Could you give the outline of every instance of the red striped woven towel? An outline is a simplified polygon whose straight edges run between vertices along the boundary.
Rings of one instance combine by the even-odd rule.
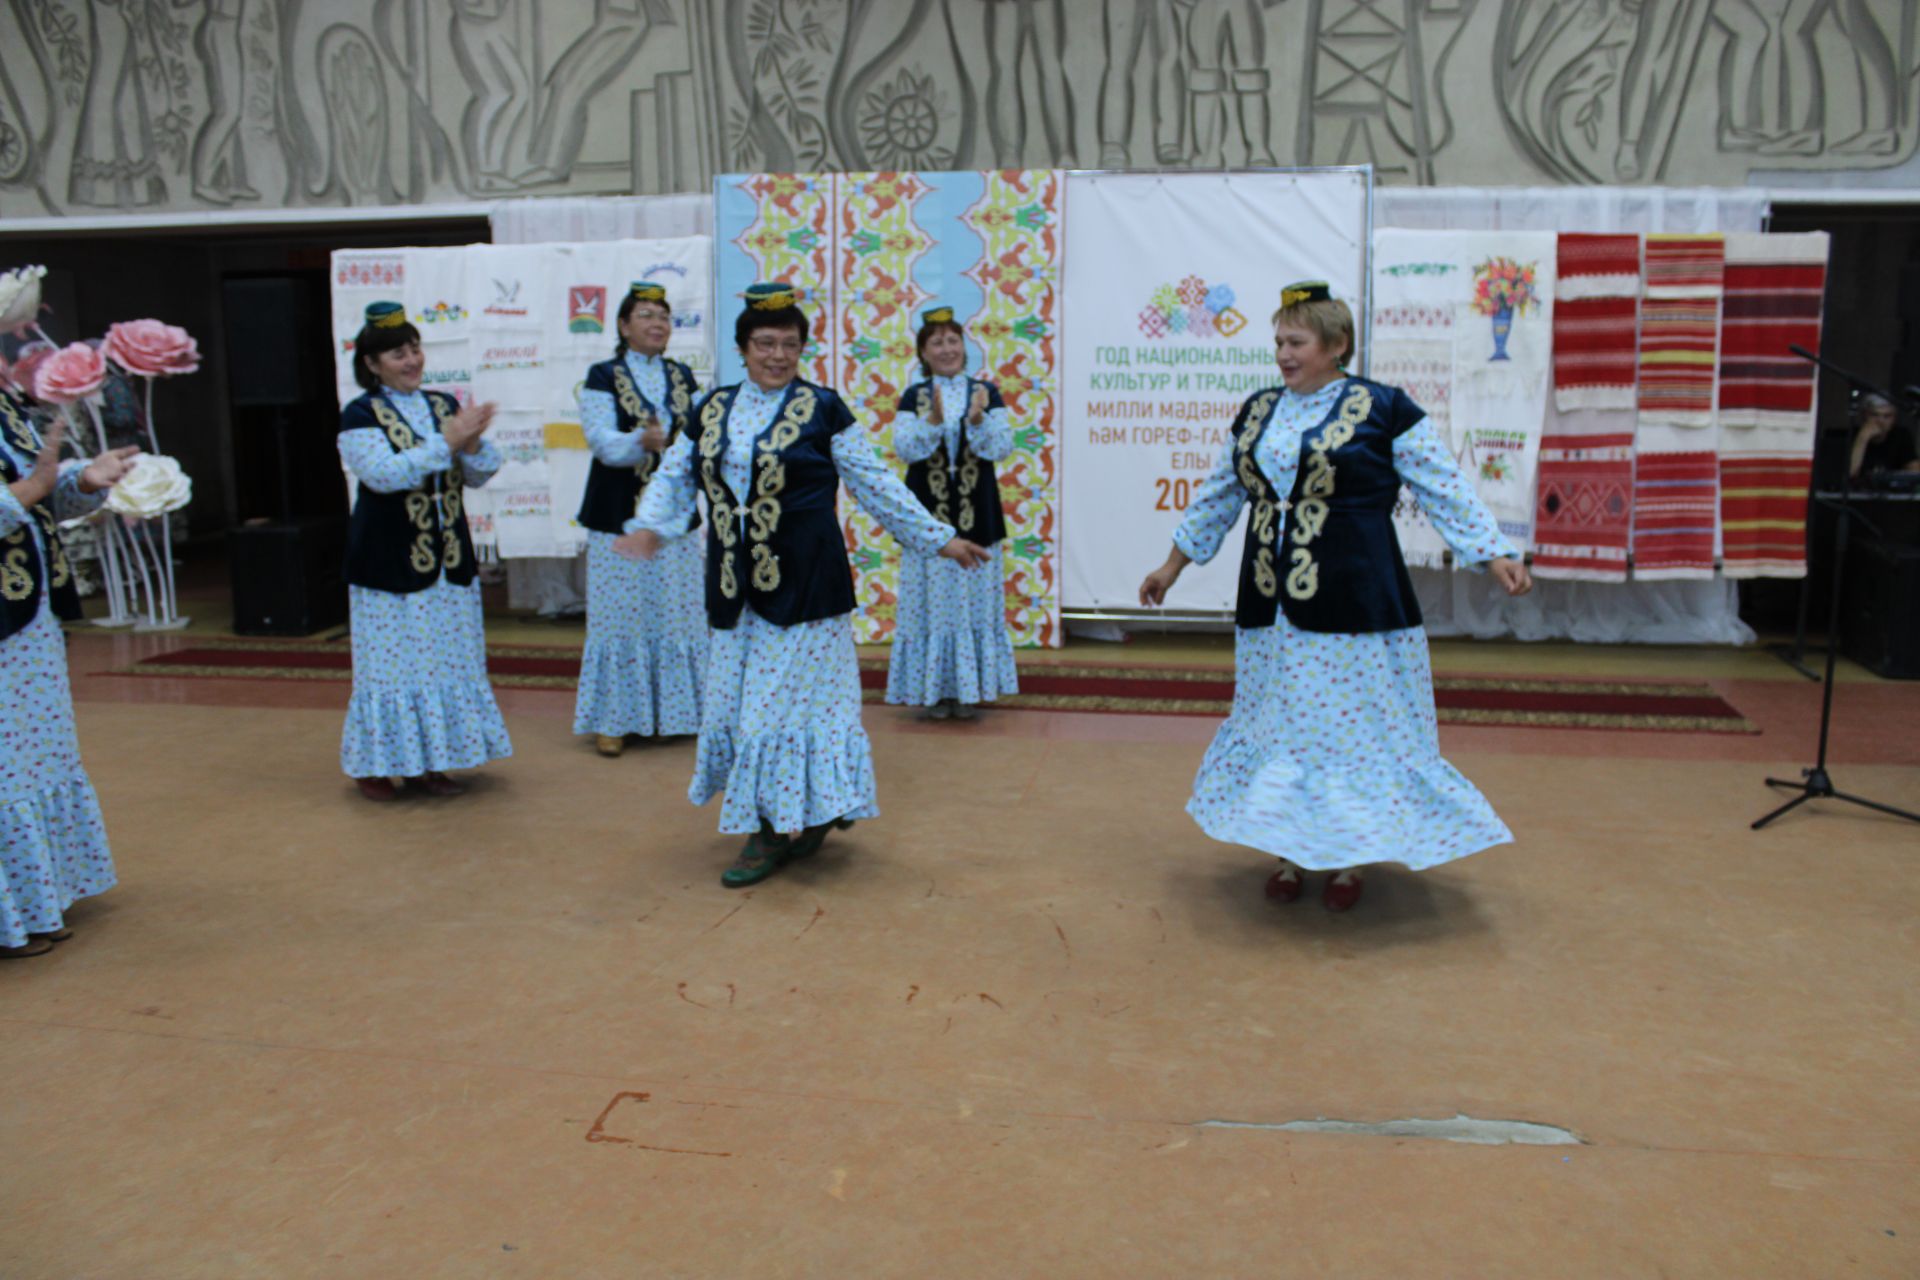
[[[1649,299],[1643,305],[1640,334],[1638,401],[1641,421],[1692,427],[1704,427],[1712,425],[1716,351],[1718,343],[1719,299],[1714,297]]]
[[[1829,237],[1823,232],[1795,235],[1734,234],[1727,237],[1719,406],[1722,425],[1735,427],[1774,426],[1813,429],[1817,367],[1788,350],[1796,344],[1814,352],[1819,350]]]
[[[1636,345],[1640,303],[1636,297],[1611,297],[1556,302],[1553,322],[1555,406],[1563,412],[1585,409],[1633,409],[1636,405]]]
[[[1626,580],[1633,490],[1634,434],[1630,431],[1603,435],[1546,435],[1542,439],[1538,470],[1533,569],[1539,577],[1617,582]]]
[[[1651,298],[1702,297],[1718,296],[1722,289],[1724,264],[1724,237],[1719,234],[1706,235],[1650,235],[1646,237],[1645,253],[1646,297]]]
[[[1810,455],[1747,455],[1721,457],[1722,573],[1731,578],[1776,577],[1800,578],[1806,575],[1805,557],[1807,493],[1811,471]]]
[[[1717,501],[1718,456],[1711,451],[1663,452],[1640,451],[1636,459],[1633,535],[1634,575],[1636,579],[1712,578],[1714,571],[1714,550]]]
[[[1636,297],[1640,294],[1641,238],[1637,235],[1607,235],[1564,233],[1558,237],[1556,306],[1566,301],[1606,297]]]

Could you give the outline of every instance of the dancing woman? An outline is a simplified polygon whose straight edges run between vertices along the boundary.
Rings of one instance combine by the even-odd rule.
[[[718,829],[749,838],[720,880],[731,889],[760,882],[790,861],[817,853],[831,829],[879,815],[870,745],[862,723],[859,672],[850,619],[855,600],[847,551],[836,514],[837,491],[843,482],[857,502],[909,550],[945,556],[969,568],[985,562],[984,550],[932,516],[877,457],[839,393],[796,376],[811,326],[790,285],[750,286],[734,335],[749,375],[741,383],[712,390],[694,411],[695,430],[668,449],[618,550],[647,559],[686,533],[698,491],[709,498],[705,600],[712,633],[691,802],[699,805],[724,792]]]
[[[497,448],[482,439],[494,412],[491,403],[461,408],[449,394],[421,391],[424,363],[419,334],[397,302],[371,303],[355,343],[354,376],[366,392],[344,406],[337,448],[359,485],[349,528],[346,569],[352,634],[353,687],[342,737],[342,767],[369,800],[395,799],[394,776],[431,795],[461,795],[468,788],[445,773],[511,755],[511,743],[487,678],[484,626],[475,556],[464,511],[463,490],[484,485],[503,464]]]
[[[573,732],[595,735],[596,747],[605,756],[620,756],[628,736],[652,737],[697,733],[707,640],[700,541],[679,538],[650,563],[619,555],[612,547],[633,516],[664,451],[688,432],[688,417],[697,385],[689,367],[664,355],[672,333],[672,310],[663,284],[636,281],[618,309],[619,342],[612,359],[591,366],[579,398],[581,417],[593,459],[578,520],[588,531],[587,631]]]
[[[1244,504],[1251,504],[1238,587],[1234,705],[1203,760],[1187,810],[1213,839],[1262,849],[1279,861],[1267,884],[1268,897],[1290,903],[1303,893],[1302,869],[1333,872],[1322,893],[1325,907],[1342,912],[1360,900],[1366,865],[1394,861],[1420,871],[1513,839],[1479,791],[1439,755],[1428,649],[1417,602],[1390,522],[1394,499],[1404,482],[1465,567],[1487,566],[1510,596],[1531,590],[1531,577],[1420,408],[1400,389],[1349,375],[1343,367],[1353,349],[1353,316],[1321,281],[1287,287],[1275,316],[1276,358],[1285,384],[1249,396],[1232,425],[1230,443],[1175,534],[1173,551],[1140,587],[1141,604],[1158,607],[1187,564],[1212,560]]]
[[[974,720],[978,705],[1018,693],[1017,673],[1007,621],[1001,552],[1005,523],[994,465],[1013,451],[1012,427],[997,386],[966,376],[966,334],[949,307],[925,311],[915,342],[926,379],[905,388],[893,426],[895,451],[908,465],[906,485],[935,517],[986,548],[987,562],[978,570],[966,570],[942,556],[905,552],[902,558],[897,625],[889,661],[887,703],[923,707],[931,719]]]

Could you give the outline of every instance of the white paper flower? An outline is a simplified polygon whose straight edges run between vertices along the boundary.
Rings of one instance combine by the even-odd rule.
[[[141,519],[152,518],[177,510],[188,504],[192,495],[191,481],[174,458],[163,455],[142,455],[136,459],[132,468],[110,491],[105,505],[109,510],[124,516]]]
[[[37,319],[41,303],[41,281],[48,269],[40,265],[32,265],[0,273],[0,332],[11,333],[22,330]]]

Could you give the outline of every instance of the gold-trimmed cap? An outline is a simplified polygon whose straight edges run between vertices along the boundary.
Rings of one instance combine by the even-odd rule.
[[[1324,281],[1302,281],[1283,287],[1280,296],[1280,305],[1283,309],[1310,302],[1332,301],[1330,285]]]
[[[950,306],[941,306],[924,310],[920,317],[923,325],[956,323],[954,309]]]
[[[401,303],[390,301],[377,301],[367,305],[365,309],[365,322],[371,328],[397,328],[406,324],[407,320],[404,308]]]
[[[630,294],[641,301],[663,303],[667,301],[667,291],[664,285],[651,281],[633,281],[630,286]]]
[[[781,310],[798,306],[798,293],[794,286],[785,282],[763,282],[751,285],[743,292],[748,308],[765,311]]]

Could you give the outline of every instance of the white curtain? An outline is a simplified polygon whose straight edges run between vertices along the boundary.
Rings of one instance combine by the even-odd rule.
[[[491,237],[494,244],[514,244],[672,238],[713,234],[713,203],[710,193],[596,198],[537,198],[496,202],[490,214]],[[585,558],[583,554],[571,557],[514,557],[505,559],[510,608],[535,611],[546,618],[585,613]]]
[[[1620,584],[1538,579],[1530,596],[1509,600],[1485,575],[1432,569],[1411,569],[1430,635],[1612,643],[1751,644],[1755,634],[1738,616],[1737,588],[1732,580],[1628,582]],[[1761,230],[1769,208],[1764,192],[1734,188],[1573,187],[1464,189],[1395,187],[1375,190],[1375,229],[1566,231],[1601,233],[1677,233],[1748,232]]]

